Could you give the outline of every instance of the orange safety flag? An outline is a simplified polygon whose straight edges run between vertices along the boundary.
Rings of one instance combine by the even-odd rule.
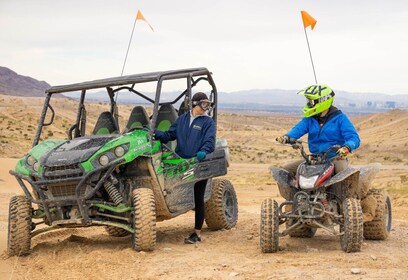
[[[136,18],[136,22],[138,20],[142,20],[146,22],[152,30],[154,33],[154,29],[153,28],[148,22],[143,15],[140,10],[138,10]]]
[[[304,28],[308,28],[306,27],[311,26],[312,31],[314,27],[315,26],[317,21],[310,15],[305,11],[301,11],[302,18],[303,22]]]

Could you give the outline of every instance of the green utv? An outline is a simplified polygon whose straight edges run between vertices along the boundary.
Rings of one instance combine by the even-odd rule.
[[[107,233],[116,237],[131,235],[132,247],[139,252],[153,250],[156,242],[156,222],[173,218],[194,208],[193,185],[200,180],[209,178],[205,195],[206,207],[206,223],[210,229],[229,229],[235,226],[238,218],[237,196],[232,184],[226,179],[211,179],[227,173],[229,154],[226,139],[217,139],[215,151],[199,162],[195,158],[183,159],[173,151],[177,143],[162,144],[154,139],[153,129],[165,131],[183,113],[191,109],[192,89],[209,92],[214,105],[209,114],[217,124],[217,90],[211,74],[206,68],[187,69],[147,73],[104,79],[75,84],[52,87],[46,91],[46,96],[32,148],[17,164],[15,170],[11,170],[25,194],[11,198],[9,208],[8,255],[25,255],[30,253],[31,238],[48,230],[71,227],[105,226]],[[70,98],[78,103],[76,121],[68,130],[68,139],[50,139],[40,142],[43,128],[52,124],[56,116],[51,100],[62,100],[55,95],[65,95],[74,94],[77,98]],[[92,133],[86,134],[87,110],[98,105],[92,95],[100,97],[102,93],[106,98],[108,110],[100,113]],[[132,98],[132,104],[143,104],[134,107],[123,130],[119,129],[117,97],[120,92],[119,99]],[[182,91],[161,91],[169,85],[181,87]],[[90,104],[84,102],[86,97],[91,100]],[[152,91],[146,91],[149,85]]]

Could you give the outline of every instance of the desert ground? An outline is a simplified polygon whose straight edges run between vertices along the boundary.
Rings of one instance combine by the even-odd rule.
[[[184,245],[183,240],[191,231],[193,224],[193,212],[189,212],[174,219],[157,223],[157,245],[153,252],[135,252],[131,247],[130,237],[113,238],[109,236],[102,227],[57,230],[38,235],[32,239],[31,254],[23,257],[8,257],[6,253],[7,240],[8,204],[11,197],[22,192],[16,181],[8,172],[30,148],[41,109],[42,100],[38,98],[20,98],[0,95],[0,279],[311,279],[408,279],[408,111],[396,110],[379,114],[360,116],[351,118],[360,134],[363,146],[351,156],[351,164],[358,165],[380,162],[382,167],[372,187],[387,190],[392,200],[393,212],[393,226],[389,238],[384,241],[364,240],[361,252],[348,254],[341,250],[339,238],[319,230],[313,239],[304,239],[281,237],[279,241],[279,252],[272,254],[262,254],[259,247],[260,206],[264,198],[272,198],[282,202],[276,184],[270,176],[269,167],[299,158],[297,152],[286,146],[275,144],[275,137],[284,133],[299,120],[299,116],[291,116],[253,113],[221,112],[219,117],[217,137],[226,138],[230,148],[232,163],[226,176],[233,184],[237,192],[239,205],[239,218],[236,227],[230,230],[213,231],[203,228],[203,242],[197,245]],[[64,138],[68,129],[75,119],[76,109],[74,101],[60,98],[53,105],[57,113],[54,124],[45,129],[42,138]],[[95,123],[96,116],[106,104],[94,103],[88,108],[89,128]],[[120,110],[122,124],[127,120],[131,106],[123,106]]]

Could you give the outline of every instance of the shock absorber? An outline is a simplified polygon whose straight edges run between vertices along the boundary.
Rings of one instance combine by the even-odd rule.
[[[106,180],[104,183],[104,187],[105,189],[116,206],[123,202],[123,199],[117,188],[116,189],[115,184],[117,184],[117,179],[112,176],[111,175],[110,180]]]

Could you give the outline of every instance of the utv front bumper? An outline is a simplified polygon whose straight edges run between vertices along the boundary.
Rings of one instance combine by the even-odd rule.
[[[27,198],[33,203],[41,205],[47,219],[50,223],[53,221],[50,209],[52,207],[73,206],[77,206],[82,218],[81,223],[85,225],[90,225],[92,222],[88,210],[88,206],[94,202],[91,199],[101,187],[106,180],[112,173],[116,166],[120,165],[125,159],[121,159],[110,163],[106,166],[97,168],[87,173],[83,176],[72,178],[45,180],[35,181],[31,178],[20,174],[11,169],[9,173],[16,177],[16,179],[23,190]],[[24,181],[28,182],[38,197],[32,195]],[[96,176],[100,175],[98,179],[90,186],[89,182]],[[48,195],[45,192],[47,191]]]

